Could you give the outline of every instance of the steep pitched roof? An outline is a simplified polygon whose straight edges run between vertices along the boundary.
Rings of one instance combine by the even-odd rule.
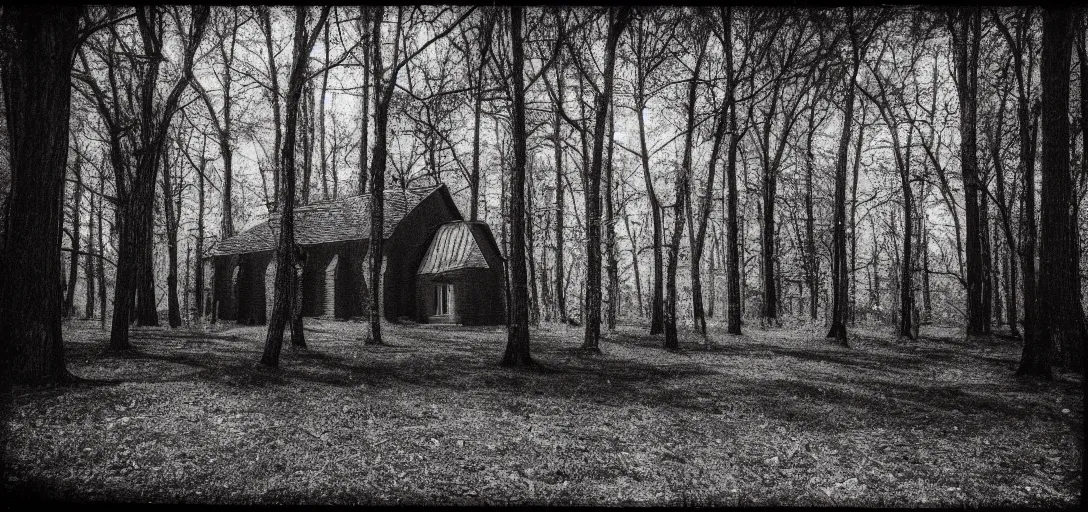
[[[340,241],[369,239],[370,235],[370,195],[363,195],[317,202],[295,208],[295,234],[297,243],[304,246]],[[221,241],[213,252],[214,255],[238,254],[274,250],[279,233],[280,214],[273,214],[266,220],[230,238]],[[385,190],[383,236],[389,238],[398,223],[424,199],[441,188],[439,187],[415,191]]]
[[[490,268],[472,232],[473,223],[461,221],[455,221],[440,226],[416,274],[434,274],[466,268]]]

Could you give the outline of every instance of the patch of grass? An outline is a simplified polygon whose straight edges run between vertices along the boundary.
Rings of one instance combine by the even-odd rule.
[[[709,339],[685,334],[679,351],[666,351],[639,326],[622,326],[601,342],[601,356],[578,351],[582,329],[549,325],[533,332],[533,354],[540,367],[526,372],[498,366],[505,342],[505,329],[390,325],[385,331],[388,346],[364,346],[366,323],[306,320],[309,350],[284,349],[279,371],[259,366],[264,328],[222,325],[210,330],[133,329],[134,352],[120,355],[105,354],[106,334],[87,322],[65,325],[70,371],[90,381],[65,388],[16,389],[4,447],[4,489],[13,496],[80,501],[140,501],[200,503],[853,505],[858,506],[1075,506],[1080,502],[1083,416],[1081,377],[1063,374],[1048,384],[1013,378],[1020,345],[1007,339],[965,341],[957,331],[926,326],[921,341],[900,343],[884,332],[860,329],[847,350],[826,342],[820,327],[756,330],[732,337],[712,325]]]

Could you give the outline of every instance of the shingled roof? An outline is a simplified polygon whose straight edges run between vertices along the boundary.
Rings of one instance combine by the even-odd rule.
[[[295,234],[297,243],[304,246],[340,241],[368,239],[370,235],[370,195],[363,195],[317,202],[295,208]],[[280,215],[274,213],[266,220],[230,238],[221,241],[212,254],[222,255],[258,252],[274,249],[279,232]],[[383,236],[388,238],[400,221],[424,199],[441,187],[413,191],[385,190]]]
[[[418,270],[418,274],[436,274],[466,268],[490,268],[472,232],[472,222],[456,221],[440,226]]]

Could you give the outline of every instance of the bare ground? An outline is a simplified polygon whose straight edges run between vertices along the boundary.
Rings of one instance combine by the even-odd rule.
[[[134,329],[132,354],[105,354],[107,334],[90,323],[74,322],[64,327],[71,371],[91,382],[48,389],[16,389],[4,444],[4,490],[17,498],[73,501],[226,503],[653,504],[921,506],[1078,506],[1082,498],[1083,380],[1063,373],[1053,382],[1024,381],[1012,377],[1021,344],[1006,339],[967,340],[955,329],[924,327],[921,342],[898,342],[879,329],[858,330],[849,350],[830,345],[816,328],[762,330],[752,326],[744,337],[724,335],[713,326],[709,345],[689,334],[679,351],[667,351],[641,327],[623,326],[601,343],[602,356],[578,351],[582,330],[552,325],[533,332],[533,354],[541,367],[529,371],[499,367],[505,329],[388,325],[386,347],[364,346],[367,323],[306,320],[310,350],[285,350],[278,372],[258,366],[264,327],[221,326],[211,330]]]

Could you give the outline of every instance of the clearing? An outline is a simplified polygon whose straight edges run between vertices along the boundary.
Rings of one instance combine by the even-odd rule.
[[[858,329],[850,350],[834,347],[822,338],[822,328],[760,330],[750,325],[746,336],[726,336],[713,325],[709,346],[686,333],[680,351],[668,352],[640,326],[622,326],[601,342],[602,356],[579,352],[582,329],[549,325],[533,332],[533,355],[542,368],[526,371],[499,367],[506,329],[392,325],[385,330],[387,346],[364,346],[367,323],[306,320],[309,350],[284,349],[279,372],[258,366],[265,327],[218,326],[209,330],[133,329],[133,354],[104,354],[108,333],[80,320],[65,325],[69,369],[80,377],[102,381],[57,388],[16,389],[4,447],[4,486],[9,496],[70,501],[243,503],[610,504],[1053,506],[1080,505],[1083,441],[1083,379],[1062,373],[1052,383],[1014,379],[1020,343],[1002,338],[965,342],[961,330],[926,326],[919,342],[899,343],[882,329]]]

